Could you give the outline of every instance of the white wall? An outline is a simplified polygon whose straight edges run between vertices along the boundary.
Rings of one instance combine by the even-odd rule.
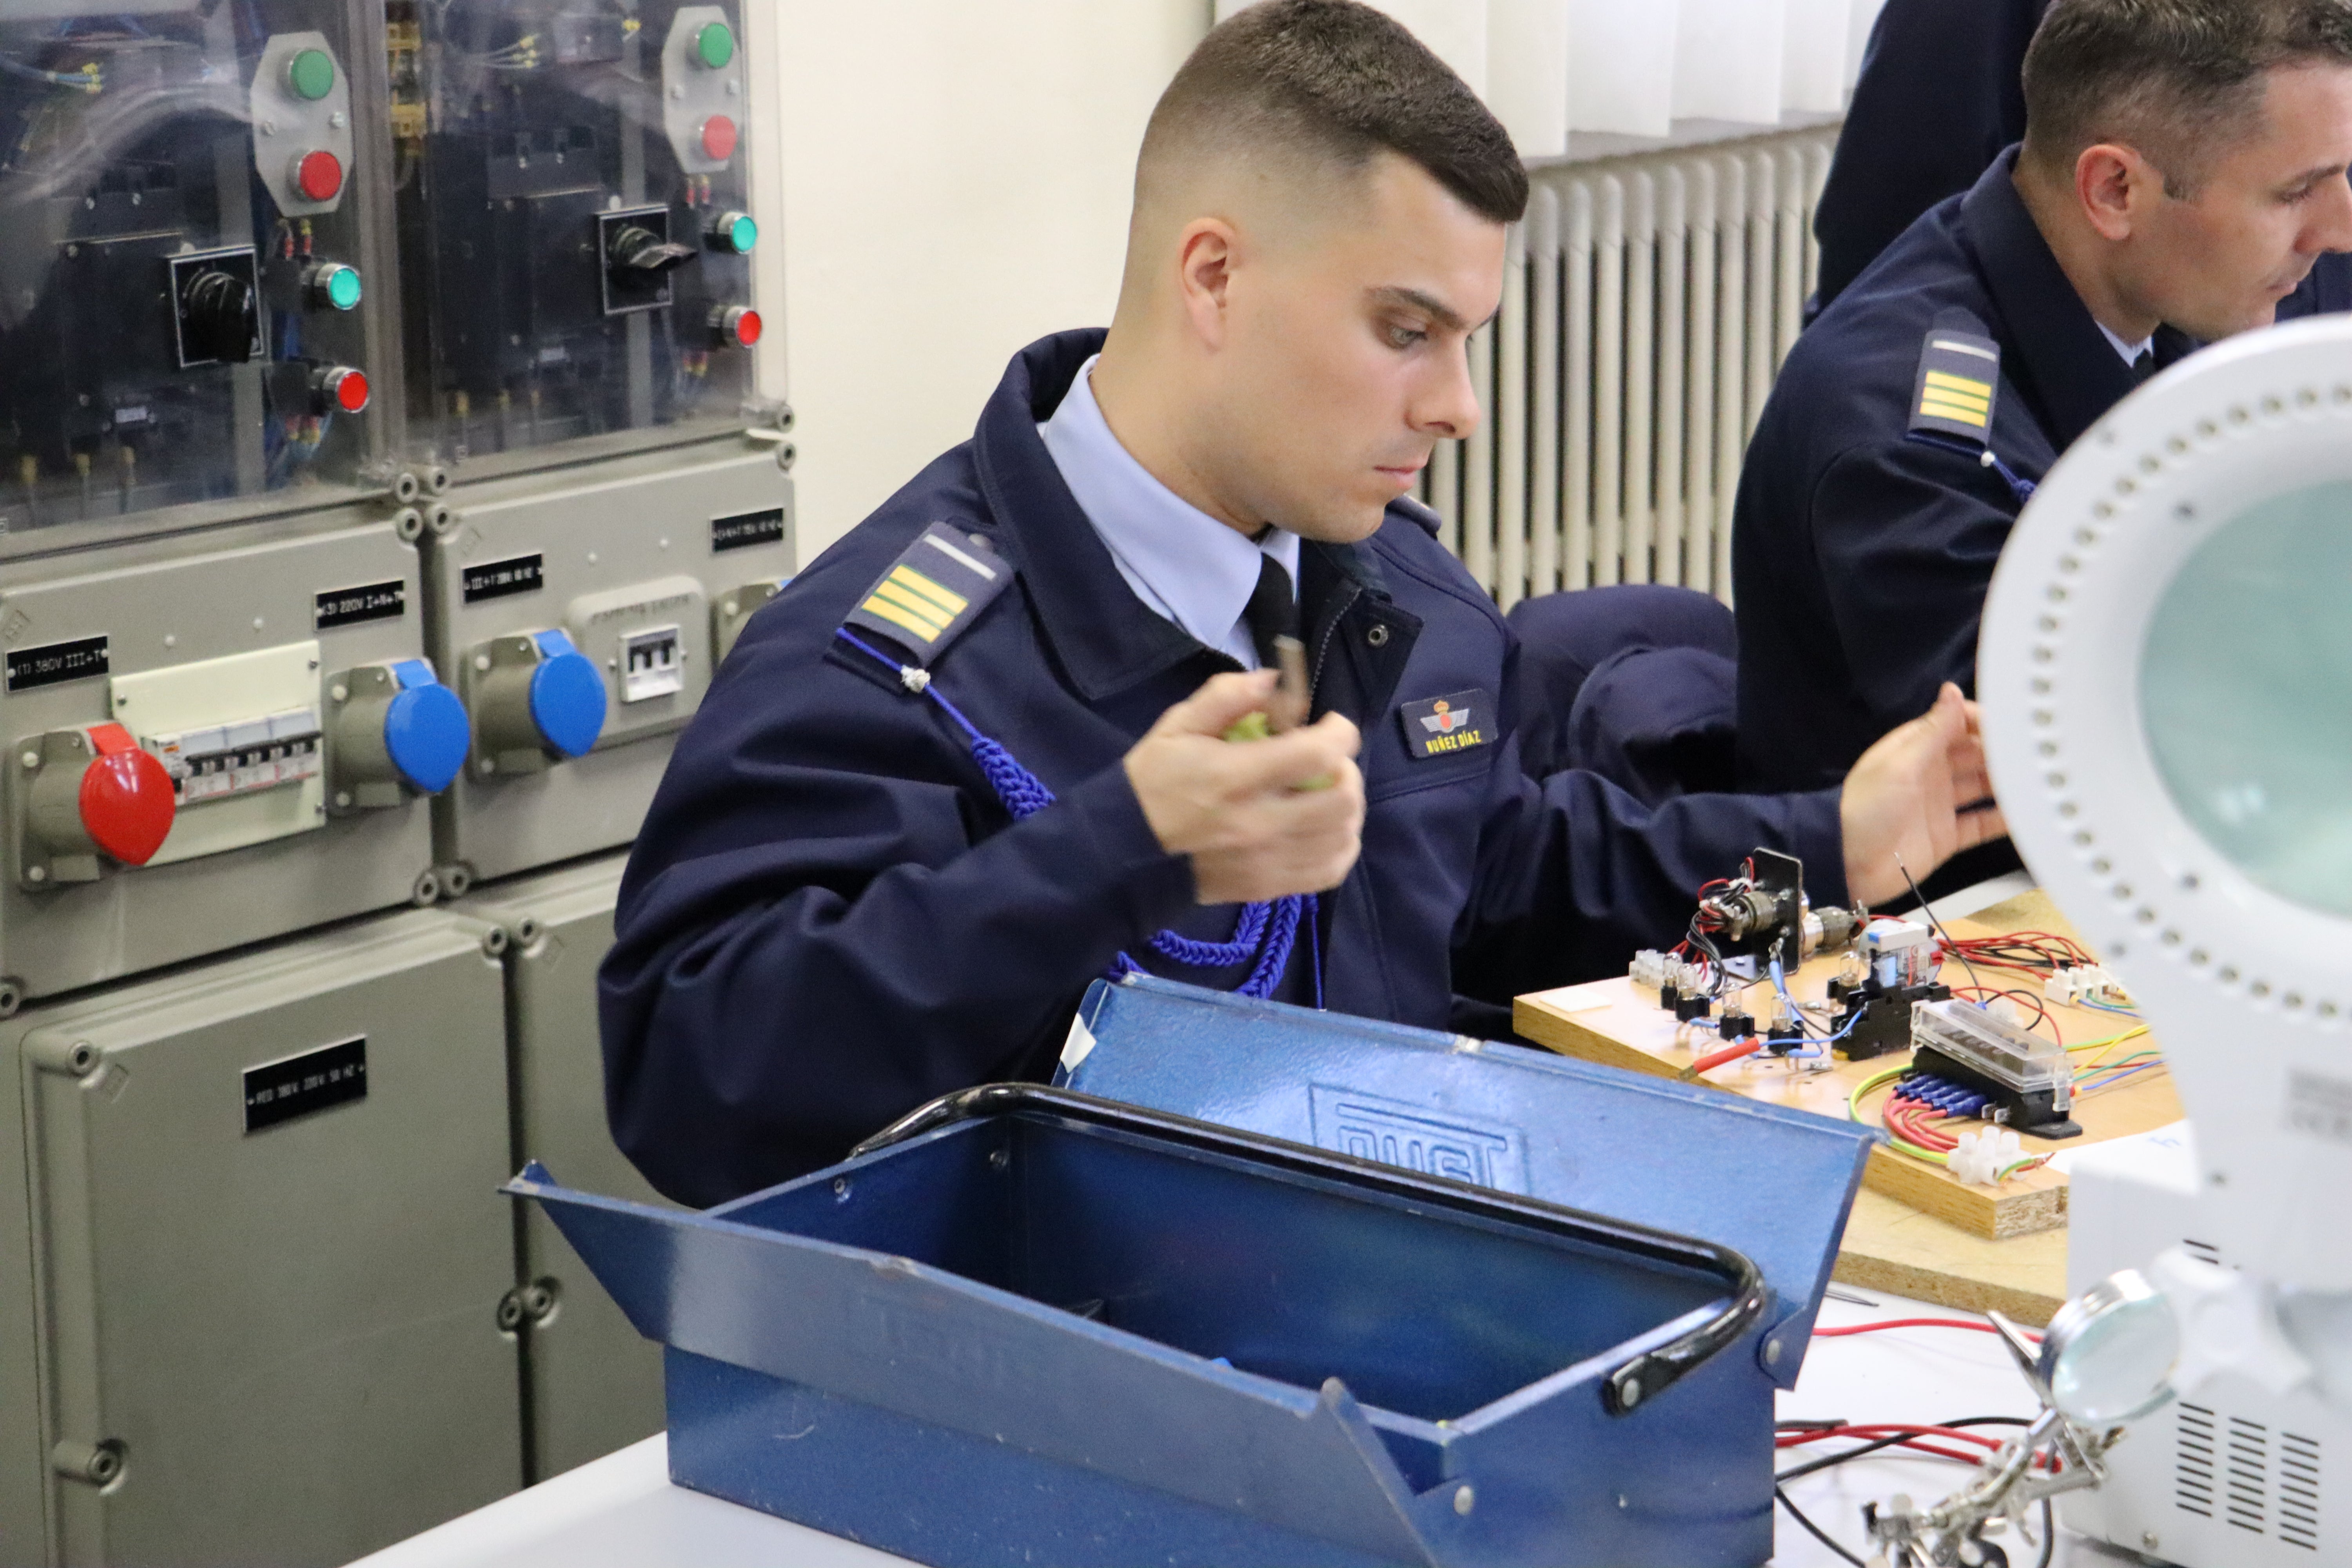
[[[788,393],[797,414],[800,559],[806,563],[944,449],[966,438],[1011,354],[1034,338],[1066,327],[1107,324],[1118,291],[1135,155],[1151,104],[1210,23],[1212,0],[751,0],[746,19],[777,52],[769,137],[754,136],[755,171],[782,169],[764,232],[782,239],[761,280],[770,307],[782,289],[778,351],[761,363],[768,390]]]

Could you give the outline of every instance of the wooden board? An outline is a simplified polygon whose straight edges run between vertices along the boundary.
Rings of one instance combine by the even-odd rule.
[[[1675,1077],[1722,1041],[1711,1033],[1680,1044],[1675,1017],[1659,1008],[1655,993],[1622,977],[1517,998],[1514,1026],[1519,1036],[1568,1055],[1633,1070]],[[1965,1184],[1943,1168],[1882,1147],[1872,1153],[1864,1185],[1977,1238],[1998,1240],[2058,1230],[2066,1223],[2066,1177],[2046,1167],[2022,1173],[1996,1187]],[[1864,1062],[1832,1062],[1822,1071],[1761,1055],[1719,1068],[1702,1080],[1749,1098],[1843,1119],[1855,1085],[1906,1058],[1895,1054]],[[2055,1152],[2169,1124],[2183,1114],[2168,1074],[2147,1072],[2079,1101],[2074,1112],[2084,1136],[2062,1141],[2023,1138],[2028,1154]],[[1954,937],[1995,936],[2035,929],[2071,937],[2074,932],[2042,893],[2034,892],[1946,925]],[[2117,1015],[2053,1005],[2051,1011],[2069,1045],[2109,1037],[2132,1026]],[[1801,1001],[1821,998],[1839,960],[1822,956],[1802,967],[1790,987]],[[1986,971],[1987,985],[2029,984],[2012,973]],[[1947,984],[1967,984],[1956,962],[1941,976]],[[2149,1045],[2145,1038],[2116,1049],[2117,1057]],[[1874,1126],[1881,1094],[1864,1108]]]
[[[2067,1296],[2067,1232],[2063,1228],[1991,1241],[1916,1210],[1890,1196],[1865,1189],[1857,1195],[1833,1269],[1835,1280],[1979,1313],[1997,1310],[2032,1326],[2044,1326]]]

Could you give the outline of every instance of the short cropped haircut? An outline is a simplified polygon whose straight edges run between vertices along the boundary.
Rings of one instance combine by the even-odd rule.
[[[2278,68],[2314,64],[2352,66],[2352,0],[2054,0],[2031,43],[2022,68],[2027,116],[2026,154],[2050,172],[2069,171],[2084,150],[2105,142],[2129,145],[2164,173],[2168,194],[2180,200],[2193,197],[2211,159],[2262,131],[2268,73]]]
[[[1261,0],[1213,28],[1179,70],[1150,116],[1138,171],[1140,184],[1164,159],[1195,156],[1220,143],[1360,171],[1382,149],[1399,154],[1425,171],[1471,210],[1499,224],[1517,221],[1528,202],[1528,177],[1507,132],[1460,78],[1398,22],[1356,0]]]

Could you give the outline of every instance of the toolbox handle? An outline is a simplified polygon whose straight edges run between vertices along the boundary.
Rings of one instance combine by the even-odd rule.
[[[1727,1288],[1727,1305],[1709,1321],[1667,1344],[1630,1358],[1601,1379],[1602,1407],[1612,1415],[1627,1415],[1748,1333],[1764,1313],[1769,1294],[1759,1268],[1743,1254],[1722,1246],[1511,1194],[1129,1104],[1027,1083],[1000,1083],[950,1093],[915,1110],[856,1146],[847,1157],[853,1161],[956,1122],[1028,1110],[1104,1125],[1142,1126],[1173,1141],[1230,1148],[1238,1144],[1278,1163],[1345,1168],[1358,1179],[1390,1187],[1409,1187],[1424,1198],[1435,1187],[1555,1226],[1566,1219],[1654,1257],[1705,1269],[1723,1279]]]

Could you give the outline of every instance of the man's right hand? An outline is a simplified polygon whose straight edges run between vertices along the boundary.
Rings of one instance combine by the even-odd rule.
[[[1167,852],[1192,858],[1199,901],[1206,905],[1254,901],[1329,889],[1342,881],[1360,854],[1365,807],[1362,779],[1354,761],[1360,747],[1359,731],[1346,717],[1329,713],[1312,725],[1259,741],[1229,743],[1222,737],[1234,723],[1273,701],[1276,673],[1263,670],[1215,676],[1191,698],[1168,710],[1123,760],[1127,777],[1158,840]],[[1307,787],[1328,778],[1331,787]]]

